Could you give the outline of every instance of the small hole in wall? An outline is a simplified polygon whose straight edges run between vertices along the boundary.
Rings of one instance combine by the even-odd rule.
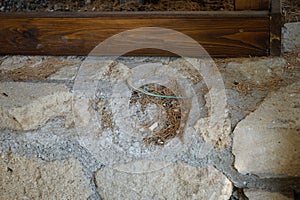
[[[13,172],[13,170],[9,167],[7,167],[7,172]]]
[[[8,94],[4,92],[1,94],[6,97],[8,97]]]

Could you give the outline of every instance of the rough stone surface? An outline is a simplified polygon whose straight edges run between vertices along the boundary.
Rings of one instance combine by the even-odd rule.
[[[295,198],[291,197],[288,197],[282,194],[278,193],[265,191],[261,190],[252,189],[248,189],[244,191],[245,195],[247,196],[249,200],[292,200]]]
[[[8,152],[1,154],[0,161],[0,199],[86,199],[91,195],[92,191],[89,187],[89,184],[82,171],[81,165],[77,160],[72,159],[61,161],[46,162],[42,160],[22,157],[18,155]]]
[[[0,117],[1,115],[0,126],[2,128],[7,128],[15,130],[28,130],[35,129],[45,124],[47,121],[56,117],[64,117],[69,111],[70,113],[72,96],[68,88],[64,84],[52,83],[40,83],[18,82],[1,82],[0,85],[1,94],[0,95]]]
[[[231,140],[229,136],[231,130],[230,121],[228,115],[224,118],[224,123],[222,127],[218,126],[212,126],[210,122],[212,118],[202,118],[198,120],[194,127],[200,135],[203,140],[208,143],[213,145],[217,150],[222,150],[228,146],[230,144]]]
[[[299,76],[299,71],[298,63],[291,63],[286,58],[280,57],[271,58],[271,57],[264,58],[246,58],[228,59],[228,61],[215,61],[218,63],[219,69],[223,76],[224,83],[226,88],[228,108],[231,116],[231,125],[234,127],[251,112],[253,112],[260,104],[270,91],[276,90],[281,87],[289,84],[295,82]]]
[[[81,62],[81,59],[77,57],[64,57],[42,56],[6,56],[0,59],[0,80],[12,80],[16,81],[37,80],[53,79],[62,80],[68,80],[74,78],[75,74],[76,74],[76,70]]]
[[[5,56],[7,57],[3,57],[0,61],[0,69],[2,73],[5,72],[16,69],[21,68],[27,66],[33,67],[37,65],[43,63],[41,62],[46,61],[40,56]]]
[[[286,52],[290,52],[296,49],[299,49],[300,47],[300,22],[296,22],[292,23],[286,23],[283,28],[282,31],[282,41],[283,51]]]
[[[276,78],[282,77],[284,71],[283,70],[286,65],[287,65],[287,61],[283,58],[279,57],[274,57],[276,58],[262,58],[264,59],[258,58],[240,59],[240,62],[235,62],[237,61],[229,62],[226,66],[226,70],[229,72],[233,72],[231,73],[235,75],[230,78],[231,77],[225,77],[228,78],[227,82],[231,80],[231,83],[233,83],[232,79],[236,79],[234,80],[238,82],[244,81],[247,81],[257,85],[265,84],[273,80]]]
[[[238,124],[234,132],[233,151],[235,155],[235,166],[242,174],[251,173],[257,174],[263,177],[288,175],[291,176],[300,176],[300,145],[300,106],[299,102],[300,96],[300,82],[297,82],[287,87],[281,88],[279,91],[271,93],[254,113],[252,113],[244,120]]]
[[[139,161],[143,163],[138,164],[149,168],[148,172],[139,174],[140,173],[130,173],[136,164],[126,164],[122,166],[119,166],[114,169],[104,168],[100,170],[96,173],[96,182],[99,189],[100,193],[104,199],[198,199],[196,200],[203,199],[204,200],[209,199],[228,200],[232,191],[232,184],[221,172],[210,166],[204,169],[198,167],[194,167],[181,163],[173,163],[168,166],[157,171],[152,171],[151,168],[154,162],[145,162]]]
[[[59,70],[55,73],[50,75],[48,78],[48,79],[53,80],[74,80],[76,76],[79,66],[79,64],[77,65],[64,67]]]

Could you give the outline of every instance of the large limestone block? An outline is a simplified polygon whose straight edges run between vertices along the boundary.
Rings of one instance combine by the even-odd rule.
[[[7,153],[0,154],[0,177],[1,175],[0,184],[0,199],[79,199],[87,199],[92,193],[89,183],[86,177],[84,176],[81,165],[78,161],[72,159],[61,161],[46,162],[38,159],[28,159],[9,152]]]
[[[137,163],[129,164],[125,164],[112,169],[107,167],[100,170],[96,173],[96,182],[101,195],[105,199],[184,199],[206,200],[208,199],[215,200],[227,200],[230,198],[232,191],[232,184],[224,175],[213,167],[210,166],[206,168],[194,167],[181,163],[173,163],[166,166],[162,163],[163,168],[159,169],[160,162],[148,161],[149,162],[140,161]],[[145,172],[139,172],[141,168]],[[153,170],[155,168],[158,170]]]
[[[56,117],[64,117],[70,112],[71,108],[72,95],[69,90],[64,84],[54,83],[41,83],[19,82],[1,82],[0,85],[0,128],[7,128],[15,130],[29,130],[36,129],[41,126],[45,124],[47,121]]]
[[[242,174],[251,173],[256,174],[262,177],[293,176],[300,176],[300,108],[300,82],[297,82],[287,87],[282,88],[278,91],[270,94],[259,107],[259,108],[248,116],[241,122],[237,126],[234,132],[233,152],[235,155],[235,166]]]

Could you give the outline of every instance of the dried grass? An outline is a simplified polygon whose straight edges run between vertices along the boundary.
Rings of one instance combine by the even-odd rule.
[[[153,97],[133,90],[130,102],[130,106],[139,103],[141,106],[141,110],[144,114],[146,107],[150,104],[156,104],[159,108],[160,116],[162,116],[161,112],[165,111],[166,115],[163,120],[159,119],[158,123],[161,124],[156,128],[155,128],[151,134],[144,138],[144,142],[147,144],[151,144],[162,145],[166,143],[169,140],[173,138],[182,134],[184,126],[184,122],[185,118],[183,115],[184,111],[182,106],[184,99],[173,99],[167,98]],[[170,96],[176,96],[171,89],[161,85],[155,84],[148,84],[141,87],[149,92],[161,95]],[[155,119],[151,122],[143,125],[146,129],[158,119]]]

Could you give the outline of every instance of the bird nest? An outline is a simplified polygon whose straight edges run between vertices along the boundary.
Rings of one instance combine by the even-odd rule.
[[[149,121],[143,123],[142,126],[150,131],[144,139],[145,144],[152,144],[163,145],[169,140],[173,138],[182,134],[184,123],[181,123],[183,116],[182,107],[183,99],[179,97],[177,99],[174,93],[171,89],[161,85],[157,84],[147,84],[142,86],[142,89],[156,95],[157,96],[151,96],[138,91],[133,91],[130,100],[130,107],[136,104],[139,104],[141,109],[142,114],[146,114],[147,105],[157,105],[158,111],[153,119]]]

